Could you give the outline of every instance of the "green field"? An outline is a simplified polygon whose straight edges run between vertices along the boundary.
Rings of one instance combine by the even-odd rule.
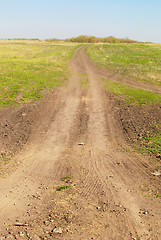
[[[0,106],[8,105],[13,104],[20,103],[24,101],[36,100],[40,99],[43,94],[43,91],[62,85],[68,77],[69,74],[68,69],[68,63],[72,56],[78,44],[62,43],[50,43],[43,41],[33,41],[21,40],[17,41],[11,40],[1,40],[0,43]]]
[[[132,77],[136,80],[143,81],[152,84],[161,85],[161,44],[123,44],[125,43],[120,44],[114,43],[116,44],[100,44],[92,45],[87,48],[87,52],[89,55],[92,61],[96,62],[99,65],[107,69],[111,70],[124,76]]]

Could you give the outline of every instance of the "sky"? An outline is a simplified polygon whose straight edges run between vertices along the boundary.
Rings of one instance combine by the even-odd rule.
[[[161,0],[4,0],[0,0],[0,39],[13,38],[33,38],[46,39],[53,38],[64,39],[81,35],[90,35],[98,37],[105,37],[112,36],[120,38],[129,38],[135,40],[148,42],[161,43]]]

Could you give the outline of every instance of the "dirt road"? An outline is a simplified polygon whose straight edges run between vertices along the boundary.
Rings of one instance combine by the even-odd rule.
[[[10,174],[0,179],[0,238],[4,237],[20,239],[75,239],[79,240],[91,239],[128,240],[132,239],[153,240],[161,239],[160,198],[145,197],[150,189],[157,190],[157,185],[161,178],[151,176],[153,170],[148,158],[131,152],[130,146],[126,146],[122,133],[113,115],[113,110],[110,101],[105,93],[98,73],[87,57],[84,46],[76,50],[75,55],[70,64],[71,70],[71,79],[68,87],[60,89],[54,102],[49,104],[47,114],[48,124],[47,131],[39,130],[34,139],[23,151],[14,157],[14,161],[18,162],[17,168]],[[88,84],[82,88],[79,83],[83,72],[88,78]],[[68,188],[58,192],[58,186]]]

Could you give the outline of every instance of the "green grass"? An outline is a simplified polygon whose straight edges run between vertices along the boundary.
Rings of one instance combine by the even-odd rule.
[[[64,181],[72,178],[72,176],[68,175],[64,177],[60,180]]]
[[[57,191],[60,191],[65,190],[73,187],[70,185],[65,185],[63,186],[59,186],[57,187]]]
[[[48,90],[64,84],[65,80],[68,76],[68,63],[72,56],[75,50],[78,45],[74,44],[56,44],[48,43],[44,41],[17,41],[19,40],[11,41],[2,41],[1,39],[0,44],[0,106],[1,106],[19,103],[26,101],[37,100],[41,98],[44,90]]]
[[[136,80],[143,81],[152,84],[161,85],[161,44],[123,44],[125,43],[118,44],[103,44],[91,45],[87,48],[87,52],[90,57],[92,61],[96,62],[99,65],[122,75],[134,78]]]
[[[106,89],[107,89],[112,93],[119,97],[119,99],[127,103],[143,105],[141,104],[161,104],[161,96],[152,92],[140,89],[134,88],[136,87],[131,87],[121,83],[114,82],[109,80],[103,79],[104,80]]]
[[[140,140],[138,141],[140,141],[142,146],[139,148],[139,152],[140,151],[144,153],[146,152],[151,153],[156,155],[161,154],[161,131],[159,135],[152,135],[148,137],[144,137]]]

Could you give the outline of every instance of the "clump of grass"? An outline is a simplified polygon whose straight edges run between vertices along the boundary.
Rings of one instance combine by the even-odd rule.
[[[161,96],[158,94],[145,90],[140,89],[133,87],[128,86],[124,84],[115,82],[108,80],[103,79],[105,83],[105,87],[112,93],[119,97],[119,99],[127,103],[143,105],[141,104],[161,104]]]
[[[59,191],[65,190],[73,187],[71,186],[73,185],[66,185],[62,186],[58,186],[56,190]]]
[[[72,178],[72,176],[68,175],[64,177],[61,179],[63,181],[68,180]]]
[[[152,84],[161,85],[161,67],[160,69],[161,62],[161,44],[143,44],[139,43],[135,44],[128,44],[118,43],[112,44],[105,44],[91,45],[87,48],[87,52],[90,57],[92,61],[96,62],[99,65],[103,67],[113,71],[117,73],[131,77],[137,80],[146,82]]]

